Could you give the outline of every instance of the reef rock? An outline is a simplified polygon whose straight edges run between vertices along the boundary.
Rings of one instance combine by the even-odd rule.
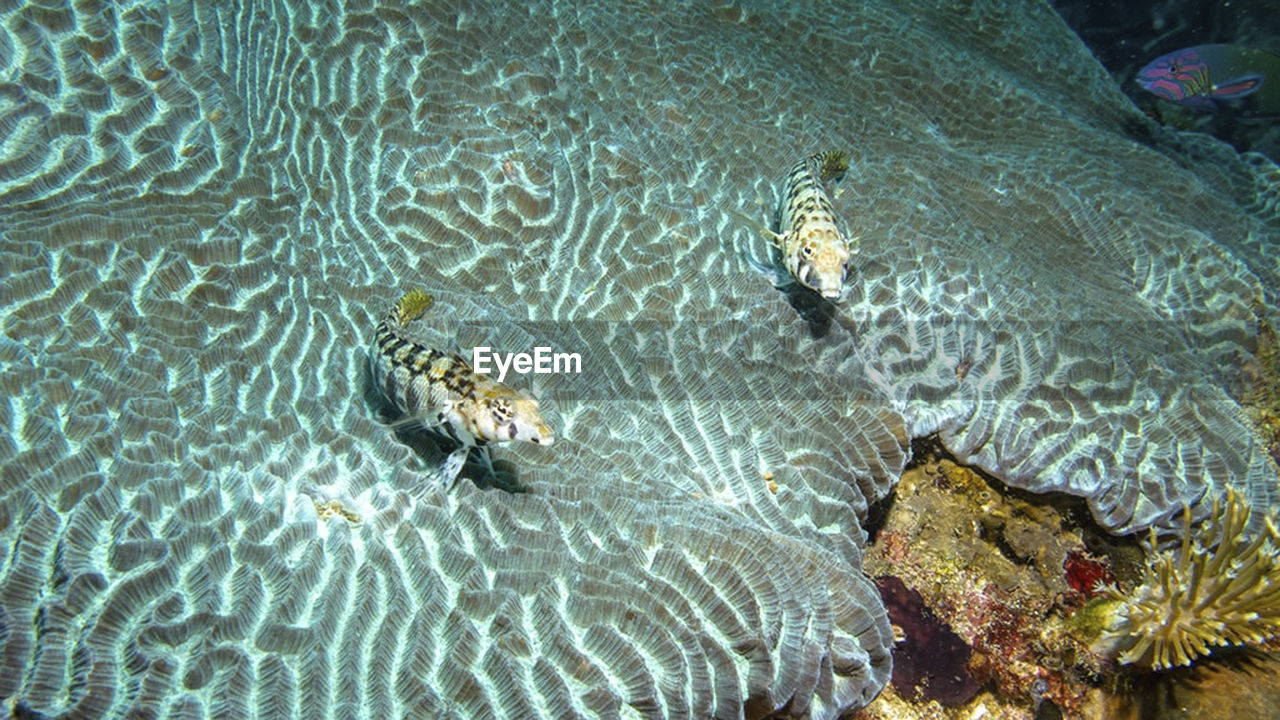
[[[1139,114],[1044,3],[426,3],[176,2],[0,5],[0,609],[0,698],[45,715],[472,717],[833,717],[870,701],[889,678],[891,630],[875,588],[860,571],[862,514],[900,476],[911,437],[937,433],[953,453],[1021,487],[1083,495],[1101,523],[1118,532],[1172,526],[1184,502],[1202,514],[1230,483],[1257,509],[1271,506],[1277,475],[1228,393],[1234,366],[1252,351],[1259,313],[1275,313],[1277,168],[1199,137],[1170,135]],[[466,480],[451,495],[430,491],[433,450],[402,441],[371,410],[365,358],[378,318],[403,291],[421,285],[438,298],[429,329],[464,354],[473,346],[580,353],[582,373],[511,378],[555,408],[556,445],[494,451],[528,492],[485,490]],[[779,291],[752,266],[783,175],[806,152],[845,149],[854,162],[834,204],[860,245],[846,303],[825,307]]]

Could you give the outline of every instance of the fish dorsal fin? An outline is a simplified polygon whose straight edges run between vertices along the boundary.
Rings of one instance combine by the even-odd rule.
[[[402,296],[395,306],[395,311],[401,326],[406,325],[424,313],[426,309],[432,305],[434,301],[433,297],[422,289],[414,289]]]
[[[820,153],[812,157],[817,161],[817,168],[811,168],[811,172],[823,182],[833,180],[840,181],[850,167],[849,155],[843,151],[833,150]]]

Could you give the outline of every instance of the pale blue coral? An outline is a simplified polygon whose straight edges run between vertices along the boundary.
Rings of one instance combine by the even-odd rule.
[[[1,10],[0,151],[0,325],[0,593],[4,614],[0,692],[41,712],[120,716],[135,708],[238,717],[299,713],[316,696],[337,716],[763,715],[782,707],[828,719],[869,701],[888,680],[892,635],[875,590],[860,572],[861,519],[900,476],[913,437],[937,432],[953,452],[1024,488],[1081,495],[1108,529],[1175,528],[1183,502],[1202,516],[1231,483],[1258,509],[1272,507],[1277,476],[1229,392],[1236,364],[1252,350],[1259,312],[1275,314],[1276,167],[1200,137],[1168,134],[1137,112],[1045,3],[902,4],[500,3],[313,5],[138,2],[102,14],[77,4]],[[436,457],[389,434],[366,404],[365,352],[382,311],[410,286],[437,295],[436,330],[457,348],[550,346],[583,353],[583,375],[529,380],[558,412],[563,441],[519,454],[520,496],[462,485],[453,496],[416,495]],[[853,165],[834,207],[861,244],[846,303],[833,314],[791,303],[748,264],[762,239],[741,217],[768,218],[780,175],[807,151],[849,147]],[[317,520],[311,498],[343,498],[363,521]]]

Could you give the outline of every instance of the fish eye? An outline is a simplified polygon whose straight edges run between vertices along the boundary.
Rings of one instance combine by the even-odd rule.
[[[804,245],[801,250],[802,254],[805,258],[811,258],[814,253],[814,249],[812,245]]]

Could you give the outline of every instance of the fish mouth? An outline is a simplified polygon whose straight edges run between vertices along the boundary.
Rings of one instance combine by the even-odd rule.
[[[819,289],[816,280],[814,266],[806,264],[800,267],[799,272],[795,274],[802,284],[811,289],[815,290]]]
[[[802,265],[795,276],[803,286],[826,298],[839,298],[843,291],[843,277],[833,277],[830,273],[820,272],[814,265]]]
[[[1182,99],[1181,88],[1167,80],[1159,78],[1149,80],[1139,79],[1138,84],[1146,91],[1162,99],[1169,101],[1176,102]]]
[[[810,285],[811,289],[819,293],[822,297],[830,299],[836,299],[842,296],[844,288],[843,277],[827,273],[817,274],[816,282]]]

